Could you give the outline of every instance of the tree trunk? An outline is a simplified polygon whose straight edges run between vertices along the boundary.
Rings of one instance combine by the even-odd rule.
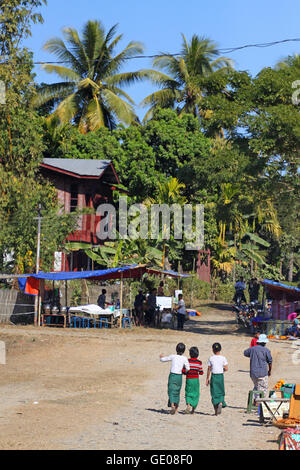
[[[293,276],[294,260],[294,254],[292,251],[291,254],[289,261],[288,270],[288,281],[291,282],[293,281]]]
[[[283,264],[283,260],[281,257],[279,265],[279,273],[281,277],[282,275],[282,270]]]

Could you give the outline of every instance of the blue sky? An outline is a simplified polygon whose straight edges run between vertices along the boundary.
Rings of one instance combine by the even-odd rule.
[[[118,32],[124,35],[119,47],[124,47],[131,39],[144,43],[146,56],[161,52],[178,53],[181,47],[181,32],[189,39],[194,34],[208,37],[216,42],[220,48],[235,47],[247,44],[270,42],[286,39],[300,38],[300,0],[214,0],[180,0],[115,0],[111,2],[99,0],[48,0],[48,5],[41,9],[45,24],[32,26],[32,37],[26,40],[26,44],[34,53],[34,61],[55,61],[55,56],[45,53],[42,48],[44,43],[51,37],[60,36],[63,26],[73,26],[80,32],[84,23],[89,19],[100,20],[107,29],[118,22]],[[260,49],[251,48],[226,55],[234,60],[236,70],[248,70],[253,76],[265,66],[272,66],[281,58],[300,51],[300,42],[293,42]],[[137,104],[154,89],[148,83],[130,86],[127,90]],[[133,70],[152,67],[149,59],[131,60],[128,68]],[[56,81],[56,76],[44,73],[38,65],[35,69],[38,81],[51,82]],[[139,115],[144,116],[144,110],[137,109]]]

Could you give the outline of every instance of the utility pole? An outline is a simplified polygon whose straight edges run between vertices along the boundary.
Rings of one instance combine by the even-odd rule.
[[[38,216],[36,220],[38,221],[37,241],[37,245],[36,266],[36,274],[40,273],[39,272],[40,264],[40,252],[41,232],[41,223],[42,219],[41,214],[41,204],[39,204],[38,209]],[[36,326],[38,326],[38,316],[40,299],[40,295],[36,296],[35,295],[34,324]]]

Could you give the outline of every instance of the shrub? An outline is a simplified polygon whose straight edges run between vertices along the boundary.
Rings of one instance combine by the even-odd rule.
[[[187,300],[189,299],[189,298],[194,300],[192,301],[203,300],[207,300],[210,298],[211,294],[211,290],[210,285],[208,282],[197,279],[195,276],[191,276],[193,277],[187,278],[182,280],[182,289]]]

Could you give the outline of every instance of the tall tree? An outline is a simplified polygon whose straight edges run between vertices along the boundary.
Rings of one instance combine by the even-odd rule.
[[[81,37],[76,29],[69,27],[63,29],[64,40],[57,38],[50,39],[44,46],[45,50],[54,54],[63,65],[46,64],[42,67],[48,72],[57,74],[62,80],[56,83],[42,86],[39,90],[35,103],[38,107],[54,100],[58,103],[53,115],[58,117],[62,124],[74,121],[82,133],[96,130],[103,126],[113,130],[119,122],[130,124],[138,119],[133,108],[133,101],[123,89],[123,87],[142,79],[143,71],[127,72],[120,71],[128,59],[143,52],[142,43],[130,41],[123,51],[115,54],[115,50],[122,38],[122,34],[116,35],[117,25],[115,25],[106,32],[102,24],[98,21],[88,21],[84,26]]]
[[[0,3],[0,80],[4,83],[5,91],[5,103],[0,105],[0,153],[2,161],[6,168],[15,172],[32,172],[42,154],[41,124],[37,115],[29,104],[34,89],[32,55],[23,45],[24,39],[31,35],[31,24],[44,21],[40,14],[35,11],[46,1],[42,0],[5,0]]]
[[[186,38],[182,33],[182,49],[179,56],[162,53],[153,60],[153,67],[161,70],[156,72],[149,72],[149,76],[153,82],[162,89],[153,93],[146,97],[142,103],[145,106],[151,106],[145,117],[146,120],[152,117],[154,111],[158,106],[163,108],[167,107],[176,108],[179,114],[189,113],[195,116],[199,115],[199,105],[205,92],[203,82],[203,78],[207,78],[217,70],[226,70],[232,66],[232,61],[228,58],[220,56],[217,44],[207,38],[194,35],[189,43]]]
[[[65,238],[76,226],[76,214],[71,216],[59,213],[56,191],[54,187],[42,179],[38,174],[39,163],[43,156],[42,119],[30,105],[35,88],[33,73],[32,53],[23,46],[23,42],[31,33],[32,23],[42,22],[42,16],[35,10],[47,2],[36,0],[3,0],[0,4],[0,79],[5,83],[5,103],[0,105],[0,210],[0,271],[10,269],[14,272],[33,272],[36,260],[37,224],[36,220],[38,205],[42,204],[44,217],[42,225],[41,242],[41,265],[45,269],[51,269],[53,262],[53,253],[60,248]]]

